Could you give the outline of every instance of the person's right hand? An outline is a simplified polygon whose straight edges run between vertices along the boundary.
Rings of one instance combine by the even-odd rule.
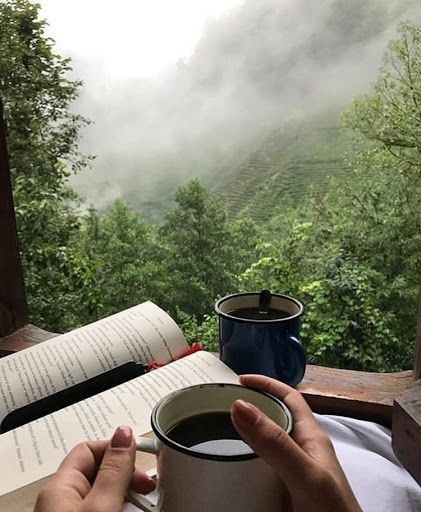
[[[155,483],[146,474],[135,467],[136,444],[130,426],[120,426],[115,432],[111,440],[83,442],[74,447],[63,460],[57,471],[42,488],[37,499],[34,512],[122,512],[126,494],[129,487],[139,493],[150,493],[155,487]]]
[[[294,512],[362,512],[340,465],[331,442],[326,434],[317,423],[309,407],[299,392],[283,383],[260,375],[248,375],[240,377],[240,382],[245,386],[267,392],[281,399],[292,413],[294,424],[291,436],[250,403],[239,400],[234,403],[232,409],[232,420],[237,430],[250,447],[276,471],[285,485],[290,496],[290,503]]]

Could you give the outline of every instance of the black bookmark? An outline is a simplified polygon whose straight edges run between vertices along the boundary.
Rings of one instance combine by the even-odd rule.
[[[1,434],[35,420],[76,403],[144,374],[145,372],[144,366],[131,361],[93,377],[87,380],[26,405],[9,413],[1,422],[0,431]]]

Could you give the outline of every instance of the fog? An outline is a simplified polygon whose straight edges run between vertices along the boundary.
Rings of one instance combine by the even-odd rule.
[[[100,208],[118,197],[125,197],[134,207],[155,206],[157,211],[167,204],[176,186],[197,175],[209,186],[215,186],[227,170],[234,168],[258,143],[265,133],[293,118],[305,118],[320,112],[339,112],[357,95],[367,91],[378,72],[380,60],[388,41],[394,36],[399,17],[421,21],[421,8],[411,1],[369,0],[353,3],[369,5],[363,18],[353,18],[353,12],[342,12],[340,6],[348,3],[343,0],[246,0],[235,5],[227,12],[207,22],[192,53],[166,66],[165,71],[148,78],[137,75],[110,77],[100,61],[74,59],[74,75],[86,82],[74,109],[92,120],[93,124],[85,130],[81,150],[96,155],[93,167],[72,178],[72,184],[80,194]]]

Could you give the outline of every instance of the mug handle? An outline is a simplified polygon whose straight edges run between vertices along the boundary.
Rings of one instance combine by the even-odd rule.
[[[289,333],[287,333],[288,342],[289,341],[294,352],[295,358],[295,366],[298,371],[294,374],[293,378],[287,383],[292,387],[294,387],[300,383],[304,377],[307,360],[305,350],[300,340],[295,336]]]
[[[128,501],[136,506],[141,510],[145,512],[159,512],[160,508],[159,505],[155,505],[149,500],[145,497],[129,489],[127,496]],[[144,437],[140,437],[136,444],[136,450],[141,451],[152,454],[158,456],[159,452],[161,448],[161,444],[159,440],[155,439],[151,439]]]

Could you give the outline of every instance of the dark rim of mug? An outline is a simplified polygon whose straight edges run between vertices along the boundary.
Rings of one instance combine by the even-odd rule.
[[[219,316],[224,318],[230,320],[243,323],[251,323],[255,324],[262,323],[266,324],[271,323],[280,323],[284,322],[300,317],[304,312],[304,305],[298,300],[292,297],[285,295],[277,293],[272,293],[272,297],[273,296],[285,299],[290,301],[294,303],[300,309],[297,313],[292,315],[285,318],[264,320],[250,319],[240,318],[221,311],[220,306],[225,302],[230,299],[243,296],[259,296],[260,292],[242,292],[240,293],[232,294],[219,299],[216,303],[214,307],[215,313]]]
[[[184,454],[197,458],[209,460],[230,462],[234,462],[255,459],[259,457],[255,452],[235,455],[222,455],[199,452],[175,442],[162,431],[157,424],[157,415],[161,407],[170,399],[175,395],[186,390],[188,388],[183,388],[168,395],[162,399],[158,403],[154,408],[152,412],[151,419],[152,428],[155,434],[161,442],[175,450]],[[291,414],[289,410],[281,400],[270,394],[254,388],[246,388],[265,396],[276,403],[285,413],[289,421],[286,431],[289,435],[293,427],[293,422]],[[240,384],[224,383],[208,383],[189,386],[188,389],[194,388],[215,387],[237,387],[244,388]]]

